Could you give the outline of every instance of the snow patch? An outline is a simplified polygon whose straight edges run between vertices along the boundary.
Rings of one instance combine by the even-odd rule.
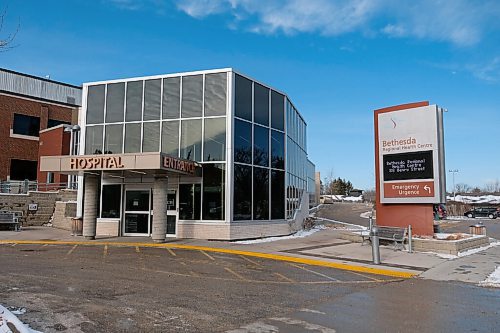
[[[456,195],[455,197],[451,196],[447,196],[447,200],[450,201],[460,202],[468,204],[477,204],[481,203],[496,204],[500,204],[500,196],[496,195],[471,196],[465,195]]]
[[[362,218],[369,219],[371,216],[374,221],[376,218],[376,216],[374,216],[372,211],[366,211],[368,212],[361,213],[360,216]]]
[[[495,287],[500,288],[500,266],[497,266],[495,270],[483,281],[479,283],[479,285],[489,287]]]
[[[299,238],[303,238],[311,235],[318,231],[326,229],[327,228],[323,225],[319,225],[307,230],[301,230],[291,235],[285,236],[281,236],[264,238],[252,240],[239,241],[235,241],[234,243],[239,244],[250,244],[263,243],[276,241],[281,240],[294,239]]]
[[[0,333],[10,333],[14,332],[25,333],[43,333],[32,329],[27,325],[21,322],[16,316],[16,314],[20,315],[26,312],[26,308],[14,308],[17,310],[11,311],[1,305],[0,306]],[[13,326],[15,330],[11,330],[12,326]]]

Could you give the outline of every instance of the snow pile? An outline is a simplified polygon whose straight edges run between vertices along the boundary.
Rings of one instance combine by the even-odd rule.
[[[498,266],[487,278],[487,279],[481,282],[480,283],[481,286],[494,287],[500,288],[500,266]]]
[[[347,196],[343,198],[344,201],[357,202],[363,202],[363,196],[354,197],[350,196]]]
[[[259,239],[242,241],[237,241],[233,243],[242,244],[250,244],[263,243],[276,241],[281,240],[293,239],[298,238],[303,238],[311,235],[318,231],[322,230],[327,228],[323,225],[319,225],[314,227],[309,230],[301,230],[291,235],[287,236],[282,236],[263,238]]]
[[[0,305],[0,333],[10,333],[14,332],[25,333],[42,333],[32,329],[27,325],[22,323],[15,315],[16,314],[22,315],[26,312],[26,308],[19,308],[11,312],[6,308]]]
[[[465,195],[456,195],[455,197],[451,196],[447,196],[447,200],[449,201],[453,201],[460,202],[468,204],[480,204],[484,203],[489,204],[500,204],[500,196],[496,195],[471,196]]]
[[[347,201],[350,202],[363,202],[363,196],[361,195],[356,197],[356,196],[336,195],[332,195],[324,195],[323,196],[326,200],[331,199],[332,201],[343,202]]]
[[[434,236],[435,239],[442,240],[458,240],[472,237],[471,235],[462,233],[455,233],[451,234],[447,233],[435,233]]]

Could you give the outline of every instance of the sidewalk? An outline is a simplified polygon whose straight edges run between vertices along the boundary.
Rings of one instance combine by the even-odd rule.
[[[18,232],[0,231],[0,242],[10,241],[43,243],[52,242],[71,244],[83,242],[88,245],[94,245],[105,244],[123,246],[156,246],[175,247],[187,249],[202,249],[207,251],[222,252],[250,255],[277,260],[295,261],[307,264],[325,266],[348,270],[400,277],[409,277],[418,275],[427,270],[448,261],[429,253],[409,253],[405,251],[394,251],[392,246],[380,246],[381,265],[372,265],[372,259],[371,246],[354,243],[339,238],[339,230],[333,229],[325,229],[303,238],[297,238],[250,244],[242,244],[237,242],[200,240],[194,239],[167,239],[166,243],[160,245],[153,243],[150,237],[113,237],[99,238],[94,241],[87,241],[81,236],[71,236],[69,231],[62,230],[49,227],[31,227]]]

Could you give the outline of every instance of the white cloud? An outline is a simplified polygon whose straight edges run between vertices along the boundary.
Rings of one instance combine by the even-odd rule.
[[[178,8],[186,13],[191,16],[197,18],[201,18],[210,15],[223,12],[227,10],[228,5],[228,1],[214,0],[203,0],[191,1],[181,0],[177,2]]]
[[[237,27],[257,33],[269,34],[282,33],[286,34],[307,33],[317,33],[328,36],[334,36],[357,31],[364,33],[376,32],[393,37],[411,37],[415,38],[446,41],[458,45],[465,46],[478,44],[486,30],[499,29],[500,2],[496,0],[475,1],[471,0],[422,0],[418,1],[402,0],[265,0],[176,0],[178,9],[193,17],[200,19],[207,16],[217,14],[228,14],[233,16],[232,28]]]
[[[493,82],[497,82],[500,81],[500,56],[496,56],[490,61],[483,64],[476,64],[467,66],[467,69],[476,77],[482,80]]]
[[[109,0],[111,3],[122,9],[131,10],[137,10],[141,8],[142,7],[142,3],[141,1],[133,0]]]

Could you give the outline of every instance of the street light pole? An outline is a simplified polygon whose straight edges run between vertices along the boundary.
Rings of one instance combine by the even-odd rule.
[[[453,169],[455,170],[449,170],[450,173],[452,173],[453,183],[453,192],[454,202],[455,200],[456,195],[455,182],[455,173],[457,173],[460,171],[457,169]]]

